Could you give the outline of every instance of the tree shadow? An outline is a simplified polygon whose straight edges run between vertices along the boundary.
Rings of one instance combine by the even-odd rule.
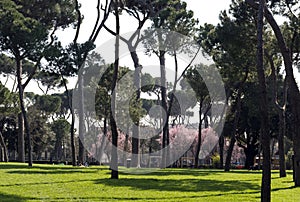
[[[61,174],[84,173],[95,173],[99,171],[94,169],[93,170],[85,169],[86,170],[79,169],[81,170],[69,169],[69,170],[57,168],[58,169],[53,168],[51,169],[44,169],[46,170],[41,169],[17,170],[7,171],[7,173],[12,174],[59,174],[57,175]]]
[[[0,193],[0,201],[3,202],[22,202],[27,200],[28,199],[15,195],[8,194],[2,193]]]
[[[63,166],[57,165],[47,165],[49,166],[41,165],[33,165],[33,167],[29,167],[25,164],[0,164],[0,169],[3,169],[7,170],[6,173],[13,174],[58,174],[79,173],[95,173],[104,170],[109,172],[108,168],[104,167],[86,167],[88,168],[82,167]]]
[[[23,186],[40,185],[48,185],[63,184],[68,183],[85,182],[90,182],[94,180],[84,180],[80,179],[82,180],[71,180],[59,181],[43,182],[45,181],[41,182],[27,183],[28,182],[22,183],[6,184],[0,184],[0,187],[6,187]],[[0,201],[2,202],[1,199]]]
[[[119,171],[123,174],[121,175],[126,175],[130,176],[135,174],[136,172],[137,176],[140,173],[147,176],[147,175],[158,176],[178,175],[185,176],[183,175],[192,176],[199,176],[218,175],[218,174],[222,175],[228,172],[224,172],[226,171],[220,169],[220,170],[200,169],[189,169],[183,168],[163,169],[153,169],[151,172],[151,169],[147,170],[148,169],[144,169],[145,173],[143,173],[143,168],[136,169],[134,168],[127,169],[125,168],[120,168]],[[258,172],[257,171],[239,170],[232,170],[227,173],[242,174],[258,174]],[[131,170],[135,172],[130,172]]]
[[[1,161],[0,165],[0,169],[22,169],[29,168],[27,164],[17,164],[3,163]]]
[[[119,171],[125,176],[129,176],[142,174],[144,176],[168,176],[172,175],[172,176],[176,175],[185,176],[207,176],[213,174],[215,174],[213,175],[220,173],[217,171],[211,171],[205,170],[207,171],[195,169],[149,169],[137,168],[139,169],[132,168],[128,169],[120,168]]]
[[[81,170],[86,168],[84,167],[67,165],[53,164],[34,164],[32,165],[34,166],[30,167],[25,163],[12,164],[10,163],[0,163],[0,169],[35,169],[37,168],[43,170],[51,170],[55,169],[66,170]],[[89,169],[106,170],[108,170],[108,167],[98,166],[90,166]]]
[[[291,186],[290,187],[276,188],[271,189],[271,191],[275,191],[286,190],[296,189],[299,187]]]
[[[115,180],[107,179],[103,179],[95,180],[95,184],[103,184],[107,186],[118,187],[130,187],[134,189],[146,190],[169,191],[190,192],[213,191],[219,191],[223,192],[238,191],[252,190],[256,191],[260,188],[258,185],[247,182],[239,181],[228,180],[224,181],[219,180],[199,179],[182,179],[178,180],[168,179],[158,179],[152,178],[148,179],[142,178],[126,178],[124,179]]]

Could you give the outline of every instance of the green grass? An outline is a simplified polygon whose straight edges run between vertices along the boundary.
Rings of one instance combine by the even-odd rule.
[[[22,201],[128,201],[132,200],[137,201],[204,201],[208,202],[215,201],[242,201],[259,201],[261,173],[258,171],[236,170],[226,173],[220,170],[182,169],[164,169],[151,173],[140,175],[135,175],[120,173],[120,180],[110,180],[110,171],[105,167],[74,168],[70,166],[46,165],[36,165],[32,168],[28,168],[26,164],[10,163],[0,163],[0,202],[9,201],[15,202]],[[272,201],[296,202],[300,201],[300,188],[293,188],[292,173],[288,171],[288,177],[284,178],[279,178],[279,173],[275,170],[272,174]]]

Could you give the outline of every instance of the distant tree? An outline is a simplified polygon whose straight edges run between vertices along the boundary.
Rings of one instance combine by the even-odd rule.
[[[149,53],[154,53],[158,57],[160,65],[160,81],[161,103],[162,109],[166,112],[166,116],[164,116],[162,122],[165,123],[163,127],[163,141],[162,148],[168,147],[169,143],[169,118],[170,114],[168,113],[169,109],[167,97],[167,93],[166,68],[166,53],[171,55],[175,55],[181,52],[180,47],[184,46],[180,37],[173,36],[175,31],[183,35],[192,37],[193,32],[198,21],[194,19],[192,11],[186,9],[186,2],[182,2],[179,0],[175,1],[159,1],[161,9],[158,13],[151,18],[153,23],[151,29],[157,29],[153,35],[153,36],[148,38],[145,45]],[[166,167],[165,163],[168,158],[168,153],[165,153],[165,148],[162,153],[162,167]],[[173,83],[175,84],[174,89],[176,89],[177,80]],[[175,96],[173,91],[173,93],[171,97]],[[176,70],[176,74],[178,73]]]
[[[223,136],[226,135],[230,137],[230,145],[228,149],[225,164],[225,171],[230,171],[231,156],[236,140],[236,130],[237,130],[241,112],[242,101],[242,97],[244,93],[244,86],[246,82],[258,80],[254,78],[256,74],[255,69],[255,47],[256,37],[254,33],[256,32],[256,27],[253,23],[256,19],[252,12],[247,7],[247,6],[239,1],[233,1],[229,11],[232,17],[226,12],[224,10],[220,15],[220,23],[216,26],[206,24],[200,28],[199,36],[199,40],[203,48],[213,59],[216,64],[220,69],[220,72],[224,80],[228,102],[234,103],[230,108],[234,108],[234,119],[231,132],[225,134],[223,131],[220,140],[223,140]]]
[[[4,156],[0,156],[0,161],[8,162],[9,161],[8,157],[8,153],[7,144],[5,141],[3,133],[5,132],[5,125],[11,126],[10,125],[11,119],[13,118],[14,114],[18,114],[18,109],[17,109],[13,106],[16,104],[14,104],[16,97],[16,95],[12,93],[0,82],[0,147],[1,151],[0,153]]]
[[[184,76],[187,80],[187,81],[190,85],[194,91],[197,97],[197,101],[199,106],[199,117],[198,130],[198,134],[197,149],[195,155],[195,168],[198,168],[199,157],[201,146],[201,142],[202,136],[201,138],[202,126],[204,120],[208,115],[211,109],[211,103],[214,98],[210,98],[210,96],[208,90],[204,81],[199,72],[201,72],[199,70],[200,68],[204,69],[208,68],[212,68],[214,67],[203,66],[205,65],[201,65],[194,67],[187,70],[185,75]]]
[[[0,1],[0,18],[1,22],[0,29],[0,33],[1,51],[9,51],[14,57],[16,64],[16,71],[18,86],[20,106],[24,120],[26,135],[27,133],[28,147],[28,165],[32,167],[32,151],[30,130],[26,114],[26,110],[24,102],[24,90],[35,74],[40,65],[42,59],[45,55],[47,49],[54,43],[55,39],[54,34],[58,28],[65,28],[69,25],[74,22],[74,6],[73,2],[68,0],[56,1],[37,1],[23,2],[8,0]],[[33,70],[25,82],[22,81],[22,76],[23,68],[22,63],[26,58],[34,62],[34,68]]]
[[[52,130],[55,134],[55,145],[52,156],[53,155],[57,161],[61,161],[63,156],[63,149],[66,149],[64,143],[70,131],[70,124],[67,120],[63,119],[57,119],[59,120],[55,120],[51,125]]]

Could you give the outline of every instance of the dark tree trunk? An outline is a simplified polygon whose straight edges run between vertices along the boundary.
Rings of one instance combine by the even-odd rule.
[[[19,113],[18,116],[18,159],[16,159],[20,162],[23,162],[24,164],[25,160],[25,150],[24,133],[24,121],[22,113]]]
[[[115,42],[115,56],[114,69],[112,85],[111,106],[110,121],[112,134],[112,138],[111,165],[111,179],[117,179],[119,178],[118,169],[118,153],[117,149],[118,145],[118,132],[116,123],[115,118],[116,97],[116,93],[115,89],[117,82],[118,77],[119,61],[119,35],[120,29],[118,1],[115,1],[114,9],[114,13],[116,18],[116,34],[117,34]]]
[[[284,87],[283,92],[284,90],[283,103],[281,107],[278,101],[277,94],[278,89],[277,88],[277,75],[275,65],[271,56],[267,54],[266,54],[271,66],[272,72],[271,74],[273,87],[273,102],[279,116],[279,124],[278,143],[279,157],[280,173],[280,177],[286,177],[286,173],[285,152],[284,139],[286,132],[286,120],[285,116],[286,112],[287,96],[287,92],[286,79],[284,81]]]
[[[62,80],[67,96],[68,101],[68,105],[71,115],[71,119],[70,136],[70,141],[72,157],[72,165],[75,166],[77,165],[76,159],[76,155],[75,138],[75,116],[74,111],[72,107],[72,103],[70,93],[68,90],[65,80],[61,74],[62,78]]]
[[[75,166],[77,165],[76,158],[76,153],[75,138],[75,117],[74,112],[72,108],[70,108],[71,112],[71,126],[70,133],[71,137],[70,140],[72,156],[72,165]]]
[[[219,146],[220,162],[220,169],[224,169],[224,136],[223,131],[221,135],[219,138]]]
[[[261,202],[271,202],[271,169],[270,146],[270,138],[269,134],[268,115],[268,106],[266,92],[267,94],[266,88],[265,75],[264,71],[264,67],[263,40],[263,25],[265,1],[264,0],[260,0],[259,3],[258,17],[257,26],[257,69],[259,84],[260,100],[260,104],[261,124],[261,135],[263,155],[263,168],[262,175],[261,198]]]
[[[201,143],[202,135],[201,136],[202,121],[203,119],[201,118],[202,112],[202,106],[203,102],[202,99],[199,103],[199,116],[198,131],[198,139],[196,152],[195,157],[195,168],[198,168],[199,156],[200,151],[201,147]]]
[[[230,140],[230,143],[228,148],[226,157],[225,161],[225,165],[224,170],[226,172],[230,171],[231,165],[231,159],[234,146],[236,142],[236,138],[232,136]]]
[[[139,124],[139,119],[138,117],[136,122],[134,122],[135,124],[132,129],[133,134],[132,139],[132,150],[131,167],[139,167],[139,133],[140,129]],[[141,86],[141,66],[139,63],[139,59],[137,54],[135,50],[131,52],[131,56],[134,63],[135,68],[134,77],[134,84],[137,90],[136,93],[136,95],[135,101],[137,104],[140,100]]]
[[[78,159],[79,163],[80,163],[84,164],[86,160],[85,157],[84,139],[85,128],[84,119],[84,90],[83,92],[84,84],[83,75],[79,74],[79,79],[78,77],[79,83],[78,87],[80,96],[79,107],[79,142]]]
[[[254,166],[255,158],[257,154],[255,147],[254,149],[253,146],[249,145],[246,146],[248,147],[244,149],[245,154],[246,158],[245,164],[245,168],[249,169],[253,167]]]
[[[128,166],[130,165],[127,165],[127,158],[128,146],[129,136],[127,132],[125,135],[124,149],[122,150],[124,151],[123,156],[123,161],[124,167],[125,165]]]
[[[236,134],[238,126],[239,119],[241,111],[241,94],[242,84],[238,90],[237,96],[237,100],[234,122],[232,131],[231,136],[229,147],[227,151],[226,159],[225,162],[225,166],[224,170],[227,172],[230,171],[231,163],[231,159],[234,146],[236,142]]]
[[[162,111],[163,109],[162,115],[166,114],[168,110],[167,97],[167,87],[166,78],[165,59],[165,52],[164,50],[160,50],[159,52],[160,72],[160,81],[161,99]],[[162,153],[161,168],[165,168],[167,165],[167,160],[168,160],[166,148],[167,147],[168,129],[167,115],[165,116],[163,116],[163,120],[162,121],[163,125],[162,146]],[[162,39],[159,39],[160,43],[161,43]],[[161,37],[160,35],[159,33],[159,37]]]
[[[280,129],[278,136],[278,141],[279,159],[280,173],[280,177],[286,177],[286,170],[285,153],[284,138],[286,129],[285,116],[285,110],[284,110],[279,113],[280,121],[279,125]]]
[[[20,56],[18,55],[16,55],[17,74],[18,88],[19,101],[20,101],[21,112],[23,117],[25,129],[25,131],[27,139],[28,157],[28,166],[32,167],[32,144],[30,131],[28,122],[27,117],[27,113],[25,108],[24,97],[24,89],[22,83],[22,61]]]
[[[9,161],[8,156],[7,148],[5,143],[1,130],[0,132],[0,143],[1,147],[0,148],[2,147],[3,155],[3,160],[4,162],[8,162]]]
[[[103,134],[99,148],[99,154],[97,154],[97,156],[96,157],[97,159],[97,161],[98,159],[101,166],[101,162],[104,151],[105,144],[107,136],[107,116],[109,115],[105,115],[104,121],[103,124],[104,125],[103,128]]]

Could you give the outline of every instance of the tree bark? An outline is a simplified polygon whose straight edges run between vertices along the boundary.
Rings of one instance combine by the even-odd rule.
[[[286,177],[286,171],[285,152],[284,139],[286,132],[286,118],[285,116],[286,112],[287,96],[287,92],[286,79],[284,79],[283,99],[283,103],[281,107],[278,101],[277,94],[278,89],[277,88],[277,75],[275,66],[272,58],[270,55],[266,54],[269,60],[272,71],[271,75],[273,88],[273,103],[278,113],[279,117],[279,124],[278,141],[279,159],[280,173],[280,177]]]
[[[263,157],[263,164],[261,192],[261,202],[271,202],[271,169],[270,146],[269,126],[268,121],[268,106],[266,92],[267,94],[266,88],[265,75],[264,71],[264,67],[263,38],[263,30],[264,12],[265,2],[264,0],[260,0],[259,3],[258,17],[257,26],[257,70],[259,83],[260,99],[260,103],[261,125],[261,130]]]
[[[257,156],[257,152],[255,152],[255,148],[252,147],[254,146],[247,145],[247,148],[244,148],[245,155],[246,157],[245,168],[250,169],[252,166],[253,168],[254,163],[255,159],[254,161],[256,154]]]
[[[167,85],[166,78],[165,59],[165,52],[164,50],[160,50],[159,52],[160,72],[160,79],[161,101],[162,111],[163,109],[162,115],[166,114],[163,117],[163,122],[162,120],[163,125],[163,129],[162,144],[162,153],[161,168],[165,168],[167,165],[167,160],[168,160],[166,148],[167,146],[168,129],[169,129],[167,117],[168,106],[167,99]],[[159,40],[161,44],[162,39],[160,39],[161,37],[159,32]]]
[[[116,30],[115,49],[115,54],[114,71],[112,84],[111,107],[110,120],[112,135],[112,142],[111,169],[111,179],[117,179],[119,178],[118,171],[118,153],[117,149],[118,145],[118,132],[115,117],[116,97],[116,93],[115,89],[117,82],[118,77],[119,61],[119,40],[120,27],[119,14],[118,1],[114,1],[114,11],[116,23]]]
[[[100,166],[101,165],[102,155],[103,157],[104,149],[105,145],[107,136],[107,118],[106,116],[109,116],[107,115],[105,115],[105,116],[103,123],[104,127],[103,125],[103,134],[100,145],[98,151],[99,149],[99,156],[98,153],[96,157],[99,161]]]
[[[31,136],[29,128],[29,126],[27,118],[27,114],[24,101],[24,91],[22,83],[22,60],[19,54],[16,54],[15,59],[16,59],[17,71],[18,90],[20,92],[18,92],[20,104],[21,112],[23,117],[25,129],[25,132],[27,137],[28,159],[28,166],[32,167],[32,145]]]
[[[280,122],[279,124],[280,130],[278,136],[278,141],[279,157],[280,173],[280,177],[286,177],[286,170],[285,153],[284,138],[286,129],[285,114],[285,110],[284,110],[279,113]]]
[[[201,119],[202,111],[203,100],[200,100],[199,103],[199,116],[198,131],[198,139],[196,152],[195,157],[195,168],[198,168],[199,156],[200,151],[201,147],[201,142],[202,136],[201,132],[202,124],[202,119],[203,121],[202,117]]]
[[[78,77],[79,83],[78,88],[80,96],[79,107],[79,144],[78,157],[78,161],[83,164],[84,164],[86,160],[85,157],[84,138],[85,132],[84,115],[84,92],[83,87],[84,89],[84,84],[83,75],[78,74],[80,75]],[[81,66],[80,68],[82,68]]]
[[[132,150],[131,167],[140,167],[139,162],[139,138],[140,127],[139,126],[139,118],[137,118],[137,120],[133,126],[132,129],[133,134],[132,139]],[[134,63],[135,68],[134,75],[134,84],[136,88],[137,89],[136,94],[135,102],[137,103],[140,101],[141,85],[141,66],[139,63],[139,59],[137,54],[135,50],[134,49],[130,49],[132,50],[131,55],[132,59]]]
[[[8,162],[9,161],[8,156],[7,148],[5,143],[4,140],[1,130],[0,132],[0,143],[1,147],[0,148],[2,147],[3,151],[3,160],[4,162]]]
[[[68,101],[68,105],[71,115],[71,119],[70,136],[70,141],[72,157],[72,165],[75,166],[77,165],[76,156],[75,138],[75,116],[74,111],[72,107],[72,103],[70,93],[68,90],[65,80],[61,74],[62,78],[62,80],[67,96]]]
[[[219,138],[219,146],[220,162],[220,169],[224,169],[224,136],[223,131]]]
[[[234,122],[232,131],[231,136],[229,147],[227,151],[227,154],[225,162],[225,166],[224,171],[226,172],[230,171],[231,163],[231,159],[234,146],[236,142],[236,135],[238,124],[240,118],[241,108],[241,91],[242,87],[240,86],[239,90],[238,88],[237,99],[236,97],[237,101],[235,102],[237,102],[236,106]]]
[[[22,113],[19,113],[18,116],[18,160],[19,162],[23,162],[24,164],[25,160],[25,150],[24,133],[24,121]]]

